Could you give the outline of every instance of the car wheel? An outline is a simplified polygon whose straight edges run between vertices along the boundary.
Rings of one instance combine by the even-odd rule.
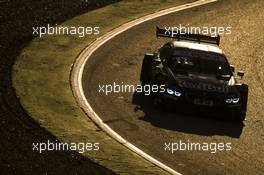
[[[243,122],[245,120],[246,114],[245,112],[237,112],[233,114],[234,120],[239,122]]]
[[[162,100],[162,99],[157,96],[154,96],[153,99],[153,104],[154,108],[162,111],[166,108],[164,108],[164,104]]]
[[[144,57],[142,65],[140,78],[143,85],[151,83],[150,82],[150,78],[151,68],[153,60],[153,56],[151,55],[145,55],[145,57]]]

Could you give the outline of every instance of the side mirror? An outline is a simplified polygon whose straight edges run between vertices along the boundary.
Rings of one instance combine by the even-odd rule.
[[[235,71],[235,69],[234,65],[230,65],[231,70],[234,74]]]
[[[159,52],[155,51],[157,52],[154,52],[153,54],[155,58],[159,58],[160,55]]]
[[[241,80],[243,78],[244,74],[244,72],[243,71],[239,71],[238,70],[237,75],[241,77]]]

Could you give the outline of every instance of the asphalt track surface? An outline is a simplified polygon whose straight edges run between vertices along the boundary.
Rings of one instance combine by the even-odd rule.
[[[264,26],[264,1],[258,0],[242,0],[238,1],[230,0],[222,0],[222,1],[178,12],[152,20],[134,27],[119,35],[102,46],[92,55],[84,70],[83,79],[83,86],[86,97],[96,113],[100,116],[102,120],[123,137],[141,149],[182,174],[264,174],[264,123],[263,116],[264,90],[264,81],[263,60],[264,50],[263,46],[264,38],[263,32]],[[104,85],[123,82],[127,84],[140,84],[139,77],[144,53],[154,51],[169,39],[157,39],[154,32],[155,26],[176,26],[180,24],[194,26],[232,26],[232,34],[222,36],[221,47],[229,58],[230,62],[240,69],[244,70],[246,74],[244,80],[250,87],[247,118],[244,124],[214,119],[213,114],[198,114],[185,114],[174,112],[164,112],[156,110],[152,105],[150,98],[136,93],[114,93],[107,95],[98,92],[100,85]],[[219,151],[214,154],[207,151],[179,151],[172,153],[164,150],[164,143],[179,141],[185,142],[210,143],[231,142],[232,149],[228,151]]]

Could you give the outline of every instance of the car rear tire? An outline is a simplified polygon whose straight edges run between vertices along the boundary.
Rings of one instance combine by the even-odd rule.
[[[247,111],[248,94],[248,85],[244,84],[240,85],[237,85],[238,91],[239,91],[242,104],[242,109],[240,110]]]
[[[242,122],[245,120],[246,114],[245,112],[235,112],[237,113],[233,113],[233,118],[235,121]]]

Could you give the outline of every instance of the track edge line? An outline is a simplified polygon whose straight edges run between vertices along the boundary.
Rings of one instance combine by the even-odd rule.
[[[111,39],[123,32],[133,27],[149,20],[163,16],[172,13],[191,8],[207,4],[218,1],[219,0],[199,0],[194,2],[181,5],[162,10],[139,18],[126,23],[110,31],[103,35],[98,38],[81,52],[72,66],[70,77],[70,82],[72,91],[75,98],[77,102],[81,108],[96,125],[104,131],[111,137],[123,145],[127,148],[143,158],[164,170],[169,173],[175,175],[182,175],[173,169],[154,158],[144,152],[131,143],[126,140],[117,133],[101,120],[101,119],[92,108],[88,102],[84,94],[82,84],[82,76],[84,68],[87,62],[90,57],[98,48]]]

